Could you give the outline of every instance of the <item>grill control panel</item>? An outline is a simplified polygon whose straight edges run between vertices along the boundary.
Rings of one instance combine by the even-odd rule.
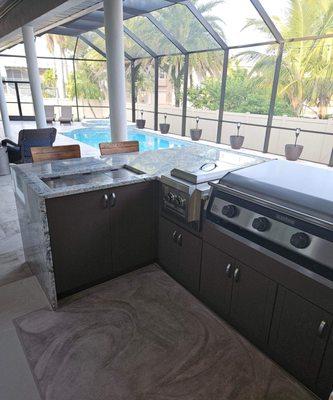
[[[290,251],[311,259],[321,264],[328,266],[333,270],[333,263],[332,259],[333,249],[333,242],[306,231],[306,226],[304,232],[297,224],[295,220],[287,215],[269,212],[265,215],[265,209],[262,214],[253,210],[258,210],[257,206],[249,207],[245,204],[243,205],[242,199],[237,198],[233,201],[230,195],[225,198],[223,192],[216,196],[213,191],[207,211],[208,220],[210,214],[215,218],[214,222],[224,221],[227,227],[231,225],[245,230],[259,237],[283,247]]]
[[[187,215],[187,202],[186,195],[182,192],[176,189],[177,188],[172,188],[166,185],[163,185],[162,190],[162,199],[163,209],[185,219]]]

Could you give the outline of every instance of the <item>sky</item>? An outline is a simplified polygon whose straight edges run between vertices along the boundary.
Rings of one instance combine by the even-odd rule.
[[[228,46],[247,44],[270,40],[275,40],[273,38],[257,32],[249,28],[242,32],[242,30],[248,18],[254,18],[256,19],[261,18],[249,0],[224,0],[224,2],[214,8],[212,15],[218,16],[225,22],[222,26]],[[288,0],[261,0],[261,3],[271,18],[274,15],[283,16],[288,4]],[[199,0],[199,4],[205,4],[208,0]]]

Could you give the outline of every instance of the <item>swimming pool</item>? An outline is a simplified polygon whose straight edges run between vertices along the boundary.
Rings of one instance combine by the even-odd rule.
[[[159,135],[148,132],[143,130],[139,130],[133,127],[128,127],[128,140],[137,140],[139,143],[139,150],[142,151],[183,147],[189,145],[186,142],[168,137],[162,137]],[[108,128],[98,127],[90,126],[92,127],[81,128],[66,132],[62,132],[63,135],[71,138],[96,148],[98,148],[101,142],[111,142],[110,129]]]

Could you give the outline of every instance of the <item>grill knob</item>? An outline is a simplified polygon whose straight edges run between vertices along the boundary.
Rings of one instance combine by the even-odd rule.
[[[307,248],[310,245],[311,241],[310,236],[305,233],[301,232],[297,232],[291,236],[290,242],[292,246],[296,247],[298,249],[303,249]]]
[[[166,195],[168,201],[172,203],[175,201],[176,197],[174,193],[170,192],[168,192],[167,197]]]
[[[255,218],[252,223],[252,227],[260,232],[264,232],[268,230],[270,227],[270,222],[267,218],[263,217],[257,217],[259,218]]]
[[[236,206],[232,205],[224,205],[222,209],[222,214],[227,217],[230,218],[232,218],[236,216],[237,214],[237,210]]]
[[[177,204],[181,207],[184,207],[186,202],[185,198],[181,197],[183,196],[178,195],[176,198],[176,200]]]

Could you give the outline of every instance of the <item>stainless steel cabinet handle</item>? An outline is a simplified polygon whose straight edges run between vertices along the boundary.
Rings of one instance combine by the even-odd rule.
[[[111,194],[110,205],[110,207],[114,207],[116,204],[116,195],[113,191]]]
[[[175,243],[177,240],[177,238],[178,234],[176,230],[175,230],[172,235],[172,238]]]
[[[108,208],[108,204],[109,200],[108,194],[104,194],[103,196],[103,200],[104,208]]]
[[[237,267],[234,272],[234,275],[233,275],[235,282],[238,282],[240,278],[240,271],[238,267]]]
[[[228,278],[232,277],[231,276],[231,268],[232,266],[230,262],[226,267],[225,271]]]
[[[327,325],[326,321],[321,321],[321,322],[318,328],[318,336],[321,337],[322,337],[325,331],[325,329]]]
[[[182,234],[179,234],[177,238],[177,244],[180,246],[182,246],[182,237],[183,239]]]

